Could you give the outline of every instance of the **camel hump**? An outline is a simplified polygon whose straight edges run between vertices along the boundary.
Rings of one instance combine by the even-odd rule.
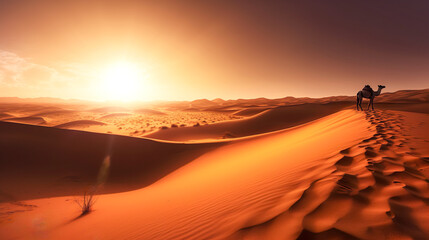
[[[365,86],[362,90],[370,92],[371,94],[374,93],[373,89],[369,86],[371,85],[365,85]]]

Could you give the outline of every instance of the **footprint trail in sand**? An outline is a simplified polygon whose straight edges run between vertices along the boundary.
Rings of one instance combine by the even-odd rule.
[[[376,132],[372,137],[364,140],[358,145],[345,149],[339,153],[344,156],[336,163],[338,172],[342,172],[342,176],[338,181],[328,199],[315,210],[304,218],[304,228],[314,231],[302,231],[300,238],[317,238],[333,234],[347,237],[345,233],[364,239],[387,239],[391,238],[400,239],[423,239],[429,234],[428,213],[429,209],[428,202],[428,193],[429,159],[422,156],[412,148],[407,145],[410,137],[403,134],[402,115],[382,111],[366,112],[366,119],[370,121]],[[326,218],[318,223],[317,215]],[[333,219],[330,225],[329,218]],[[327,214],[331,216],[326,219]]]
[[[262,224],[241,230],[239,236],[248,239],[256,239],[267,236],[271,239],[426,239],[429,234],[429,186],[428,182],[429,174],[429,157],[420,155],[416,150],[408,145],[412,137],[404,134],[403,116],[399,114],[385,111],[366,112],[366,118],[371,124],[370,128],[374,130],[374,135],[349,148],[344,149],[327,161],[335,160],[336,170],[329,175],[312,183],[297,202],[289,209],[271,220]]]

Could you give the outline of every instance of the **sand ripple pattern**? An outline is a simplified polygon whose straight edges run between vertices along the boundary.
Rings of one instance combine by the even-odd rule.
[[[416,150],[407,144],[414,139],[410,136],[403,134],[403,116],[395,113],[382,111],[366,112],[366,118],[375,130],[375,134],[355,145],[342,150],[331,159],[338,159],[335,163],[336,170],[328,176],[313,182],[309,188],[305,190],[300,199],[286,211],[266,222],[242,229],[231,237],[231,239],[429,239],[429,187],[428,183],[429,173],[429,157],[420,155]]]

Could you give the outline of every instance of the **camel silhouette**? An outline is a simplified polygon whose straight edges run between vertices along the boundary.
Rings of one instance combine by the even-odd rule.
[[[383,88],[385,88],[386,87],[382,85],[378,85],[378,89],[375,93],[369,85],[366,85],[362,90],[357,93],[357,109],[359,112],[359,106],[362,111],[363,111],[361,104],[362,104],[362,99],[365,98],[370,99],[370,101],[368,105],[367,110],[369,110],[370,106],[372,106],[372,110],[374,110],[373,101],[375,97],[375,96],[379,96]]]

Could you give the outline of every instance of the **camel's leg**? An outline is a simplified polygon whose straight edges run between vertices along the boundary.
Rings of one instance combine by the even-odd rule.
[[[363,97],[359,98],[359,106],[362,111],[363,111],[363,109],[361,105],[362,103],[363,98],[361,98]]]
[[[356,105],[357,103],[357,109],[359,112],[359,108],[363,111],[361,104],[362,104],[362,100],[363,98],[362,93],[360,90],[357,94]]]
[[[359,111],[359,98],[357,95],[356,103],[357,111]]]
[[[372,100],[370,98],[370,100],[367,107],[367,112],[370,108],[371,102]]]

